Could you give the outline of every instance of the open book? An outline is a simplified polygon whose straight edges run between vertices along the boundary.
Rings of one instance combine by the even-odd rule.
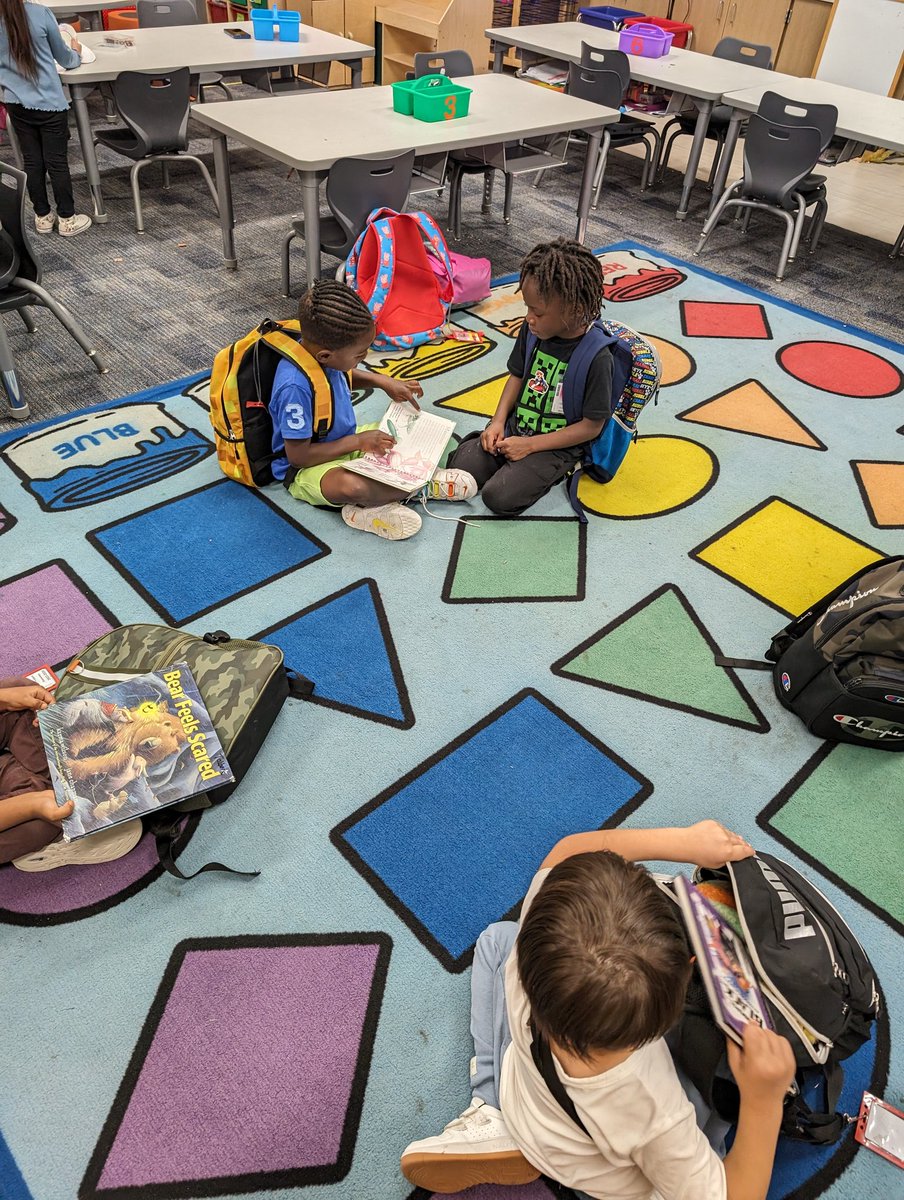
[[[406,492],[414,492],[432,478],[455,427],[454,421],[415,409],[410,404],[393,402],[380,422],[379,428],[395,439],[395,445],[384,455],[367,452],[358,458],[343,462],[342,466],[346,469],[379,481]]]

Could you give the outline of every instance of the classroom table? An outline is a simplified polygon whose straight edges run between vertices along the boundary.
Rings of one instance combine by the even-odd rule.
[[[677,213],[677,220],[685,220],[712,111],[725,91],[757,84],[763,76],[773,74],[753,66],[681,49],[672,49],[669,54],[657,59],[628,54],[632,79],[673,92],[675,105],[679,96],[689,98],[697,109],[697,118]],[[551,24],[486,29],[494,55],[494,71],[501,72],[506,51],[510,47],[544,58],[580,63],[582,41],[598,49],[618,49],[619,34],[580,22],[564,22]]]
[[[462,77],[456,81],[472,89],[468,117],[431,123],[393,112],[391,86],[280,96],[261,100],[195,104],[192,117],[212,130],[224,255],[228,268],[237,267],[233,228],[234,224],[227,143],[228,136],[299,171],[302,188],[308,283],[320,276],[319,175],[343,157],[392,155],[412,148],[421,155],[584,129],[588,142],[578,206],[576,237],[584,240],[592,190],[593,176],[604,125],[619,120],[619,111],[543,89],[509,76],[485,74]]]
[[[88,30],[98,31],[102,29],[102,20],[100,14],[104,11],[118,8],[129,7],[129,0],[37,0],[40,4],[51,10],[56,18],[61,21],[72,16],[83,18]]]
[[[726,142],[714,181],[710,212],[723,192],[742,124],[748,114],[756,111],[765,91],[773,91],[790,100],[833,105],[838,109],[836,135],[847,139],[848,146],[842,156],[842,162],[857,145],[875,144],[904,154],[904,102],[893,97],[880,95],[815,78],[806,78],[770,72],[767,80],[723,95],[722,102],[733,110],[726,136]],[[901,249],[897,243],[892,258]]]
[[[123,71],[166,72],[188,67],[194,76],[209,72],[224,73],[337,61],[347,63],[352,71],[352,89],[361,89],[363,59],[374,55],[373,47],[302,25],[298,42],[231,38],[225,34],[223,24],[204,24],[123,31],[135,43],[131,48],[105,46],[103,33],[88,34],[79,40],[96,54],[96,61],[61,73],[61,80],[69,89],[97,223],[107,222],[87,102],[88,97],[98,84],[113,82]],[[228,104],[254,103],[260,101],[232,101]]]

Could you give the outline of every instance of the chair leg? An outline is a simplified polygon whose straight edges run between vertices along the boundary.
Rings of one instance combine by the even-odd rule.
[[[136,229],[139,234],[145,233],[139,182],[139,176],[141,169],[153,160],[149,159],[141,159],[134,164],[130,172],[130,179],[136,222]]]
[[[591,208],[595,209],[598,207],[605,173],[606,164],[611,143],[611,137],[607,129],[604,132],[594,178],[594,190]]]
[[[782,209],[775,209],[782,215],[786,222],[787,227],[781,251],[778,270],[776,274],[777,281],[783,280],[785,272],[789,259],[795,232],[795,221],[790,212]]]
[[[217,89],[224,93],[226,100],[230,101],[234,98],[228,86],[222,81],[201,85],[199,89],[202,101],[204,100],[204,91],[210,89]]]
[[[904,225],[902,228],[893,246],[889,258],[894,259],[899,256],[904,248]],[[819,231],[821,234],[821,226]]]
[[[463,172],[456,163],[452,168],[449,180],[449,206],[447,220],[447,227],[454,241],[460,240],[460,223],[461,198],[463,179]]]
[[[818,202],[814,216],[813,222],[808,232],[809,253],[813,254],[817,248],[823,230],[827,215],[828,205],[827,200],[822,200]]]
[[[706,219],[694,255],[700,254],[709,235],[716,226],[726,208],[736,198],[736,194],[742,185],[738,182],[726,189],[713,210]]]
[[[108,368],[104,360],[91,344],[86,334],[72,313],[41,286],[28,280],[16,276],[14,285],[34,295],[40,304],[49,309],[60,323],[70,334],[89,358],[100,375],[106,373]]]
[[[495,170],[489,167],[484,174],[484,182],[483,197],[481,211],[482,215],[488,215],[491,211],[494,184]]]
[[[22,307],[17,310],[19,316],[25,326],[27,331],[31,334],[36,333],[36,325],[33,316],[27,307]]]
[[[505,173],[505,185],[504,200],[503,219],[505,224],[509,224],[511,219],[511,211],[513,192],[514,176],[510,173]]]
[[[753,209],[749,207],[743,210],[743,215],[741,219],[741,226],[743,234],[747,234],[753,210]],[[741,212],[739,208],[739,216]]]
[[[287,298],[291,296],[290,287],[290,244],[296,235],[294,229],[289,232],[284,240],[281,253],[281,273],[282,295]]]
[[[169,190],[170,186],[169,161],[165,159],[161,159],[162,182],[164,190]]]
[[[23,398],[15,370],[13,356],[6,335],[5,329],[0,319],[0,377],[7,396],[9,407],[9,416],[17,420],[26,420],[30,414],[29,406]]]
[[[660,134],[662,146],[659,161],[657,165],[657,182],[661,183],[668,165],[673,146],[682,132],[680,124],[676,124],[676,128],[671,133],[666,141],[666,132],[668,128],[668,123],[663,129]]]
[[[712,191],[717,172],[721,155],[724,147],[725,135],[721,130],[715,133],[715,143],[712,163],[709,176],[707,182],[707,187]]]
[[[797,198],[798,209],[794,222],[794,231],[788,261],[793,262],[796,258],[806,219],[806,204],[803,198],[799,196]]]
[[[183,161],[190,161],[196,164],[202,175],[213,199],[215,210],[219,217],[219,205],[216,187],[207,167],[203,160],[194,155],[182,154],[178,158]]]

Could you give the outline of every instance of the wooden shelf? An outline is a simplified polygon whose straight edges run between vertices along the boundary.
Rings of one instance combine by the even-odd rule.
[[[384,84],[397,81],[413,68],[414,54],[462,48],[471,56],[475,72],[486,72],[488,65],[486,54],[487,42],[483,31],[492,24],[492,0],[387,0],[376,5],[375,16],[382,29],[381,64],[381,79]]]

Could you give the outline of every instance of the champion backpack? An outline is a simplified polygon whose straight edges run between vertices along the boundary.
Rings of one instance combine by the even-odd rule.
[[[174,854],[180,847],[186,814],[196,813],[227,800],[249,768],[287,697],[310,695],[314,685],[304,677],[287,669],[279,647],[259,642],[233,639],[221,629],[198,637],[179,629],[149,624],[131,624],[113,630],[94,640],[67,666],[54,695],[57,700],[70,700],[101,687],[181,662],[188,663],[234,776],[234,782],[195,795],[143,818],[144,826],[154,833],[160,862],[167,871],[181,879],[194,877],[184,875],[174,863]],[[203,865],[194,875],[209,870],[233,870],[217,862]],[[233,872],[254,875],[258,872]]]
[[[213,363],[210,385],[210,419],[214,431],[217,456],[221,468],[229,478],[253,487],[260,487],[273,482],[272,463],[275,457],[272,446],[273,428],[269,405],[276,370],[282,359],[291,362],[308,378],[313,398],[313,441],[325,438],[333,424],[334,400],[329,376],[299,341],[298,321],[277,322],[266,319],[243,338],[218,352]]]
[[[371,213],[366,226],[349,254],[345,267],[345,281],[367,305],[377,326],[377,335],[373,343],[374,349],[411,348],[441,337],[453,296],[453,270],[444,236],[431,217],[424,212],[400,213],[388,208],[378,208]]]
[[[772,671],[775,693],[782,705],[799,716],[811,733],[821,738],[889,750],[904,751],[904,557],[891,557],[858,572],[776,634],[766,655],[768,662],[717,658],[719,664]]]
[[[587,375],[591,364],[600,350],[609,347],[613,354],[612,410],[599,435],[588,447],[582,464],[566,481],[570,501],[581,522],[586,524],[586,516],[577,493],[581,472],[600,483],[608,483],[614,478],[636,433],[637,419],[646,404],[657,396],[661,374],[661,362],[655,347],[639,334],[619,322],[600,319],[593,323],[571,356],[563,379],[563,406],[567,422],[571,424],[581,419]],[[529,368],[537,343],[537,337],[528,331],[524,364]]]

